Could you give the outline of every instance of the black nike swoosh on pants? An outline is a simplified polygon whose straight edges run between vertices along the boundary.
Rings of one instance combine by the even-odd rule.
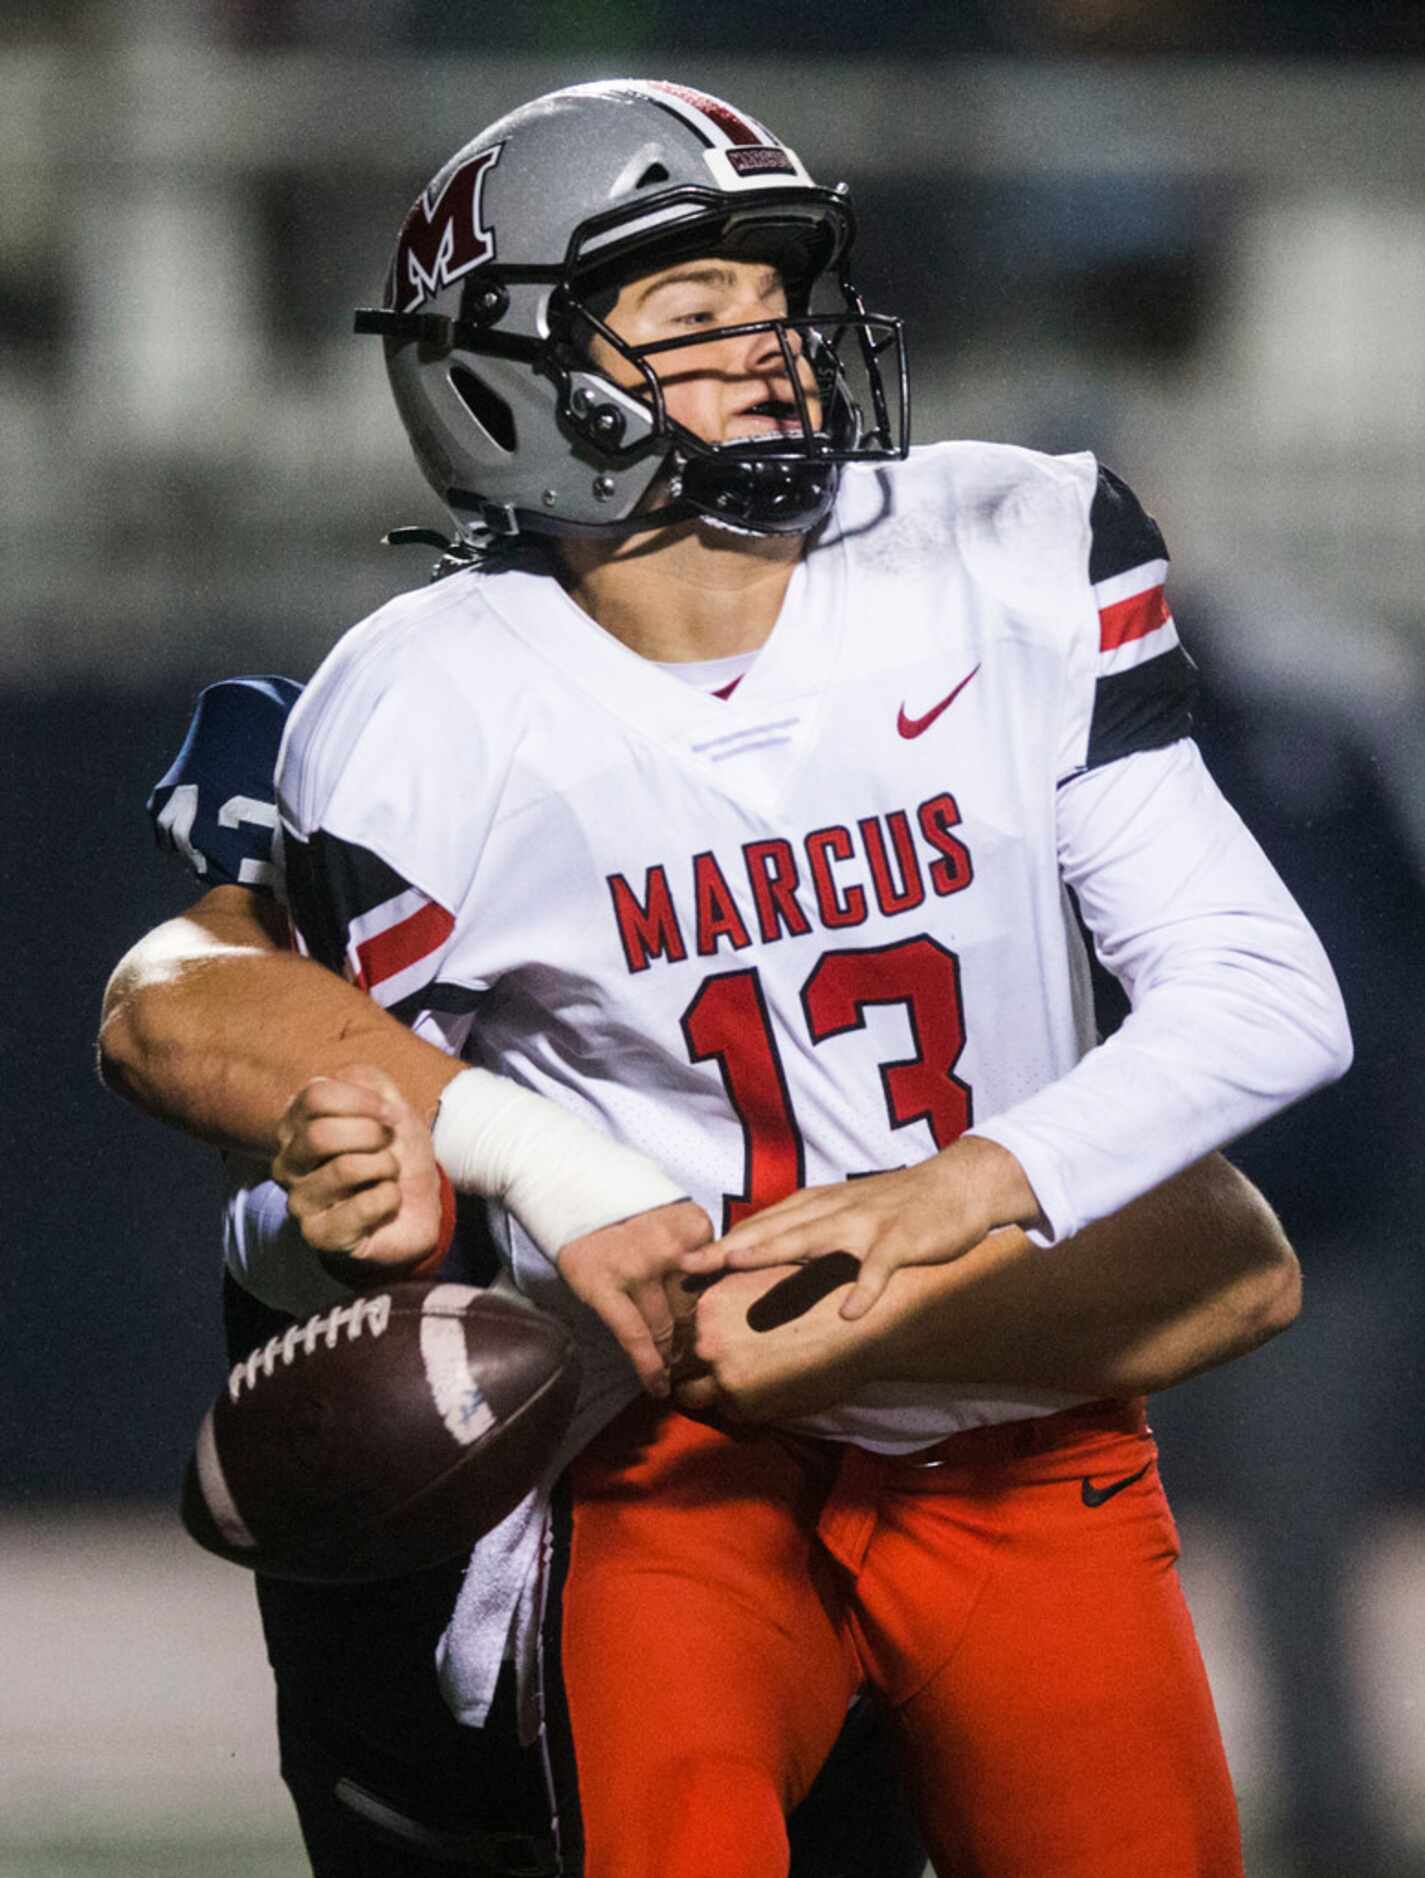
[[[1151,1460],[1136,1472],[1113,1481],[1101,1488],[1096,1488],[1087,1476],[1081,1480],[1081,1494],[1084,1506],[1098,1507],[1145,1476],[1152,1465]]]

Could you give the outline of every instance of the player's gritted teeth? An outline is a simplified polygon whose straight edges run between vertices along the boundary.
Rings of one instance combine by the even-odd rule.
[[[730,443],[771,434],[802,435],[804,427],[801,413],[795,401],[788,399],[769,398],[760,400],[742,409],[731,420],[723,442]],[[808,414],[815,424],[817,408],[816,399],[808,397]]]

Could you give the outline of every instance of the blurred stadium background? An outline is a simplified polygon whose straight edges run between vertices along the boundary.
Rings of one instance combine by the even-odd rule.
[[[1256,1360],[1163,1397],[1155,1413],[1258,1875],[1379,1878],[1425,1869],[1425,1541],[1420,1470],[1425,912],[1425,549],[1425,10],[1411,0],[943,0],[939,6],[858,0],[551,0],[503,8],[457,0],[7,0],[0,8],[0,445],[7,954],[23,961],[8,1001],[0,1519],[0,1878],[181,1874],[289,1878],[303,1869],[270,1746],[265,1671],[247,1583],[187,1545],[170,1510],[193,1426],[219,1378],[213,1158],[104,1096],[91,1074],[93,1021],[107,968],[143,929],[184,903],[185,880],[151,851],[141,803],[178,744],[197,687],[235,670],[308,674],[337,632],[426,569],[377,543],[388,524],[436,517],[391,414],[377,347],[350,337],[349,309],[376,297],[399,216],[440,159],[503,109],[558,84],[630,70],[691,81],[767,117],[823,177],[853,181],[870,304],[908,316],[918,438],[966,435],[1097,452],[1135,483],[1174,545],[1179,623],[1206,676],[1201,733],[1213,765],[1328,939],[1353,1008],[1359,1064],[1346,1084],[1241,1149],[1302,1251],[1309,1303],[1303,1325]]]

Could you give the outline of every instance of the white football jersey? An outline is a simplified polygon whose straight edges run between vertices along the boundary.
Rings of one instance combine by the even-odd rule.
[[[1122,1202],[1296,1095],[1315,1072],[1285,1072],[1291,1092],[1226,1101],[1217,1068],[1132,1082],[1131,1043],[1099,1099],[1134,1112],[1134,1141],[1088,1124],[1066,1162],[1056,1112],[1036,1107],[1095,1043],[1086,961],[1066,891],[1065,851],[1096,844],[1064,812],[1085,778],[1141,770],[1151,794],[1187,755],[1192,673],[1165,602],[1163,541],[1130,494],[1087,455],[1055,459],[1005,447],[957,443],[914,453],[904,466],[847,471],[835,515],[796,568],[776,628],[730,697],[700,691],[636,655],[590,620],[549,576],[460,573],[393,602],[343,639],[294,708],[277,773],[286,889],[300,940],[430,1037],[580,1113],[651,1156],[723,1227],[797,1188],[920,1161],[974,1125],[1018,1152],[1057,1235]],[[810,1427],[877,1446],[911,1448],[973,1424],[1045,1412],[1072,1399],[1043,1392],[878,1386]],[[1076,863],[1090,923],[1131,987],[1143,950],[1114,868],[1091,853]],[[1232,887],[1292,931],[1308,979],[1326,968],[1286,894],[1244,833],[1248,885]],[[530,1296],[578,1321],[582,1312],[515,1221],[503,1221],[512,1268]],[[582,1323],[593,1384],[628,1390],[627,1364],[599,1328]],[[1197,771],[1206,820],[1232,814]],[[1137,811],[1120,781],[1113,815],[1130,827]],[[1136,993],[1165,978],[1160,945]],[[1087,1196],[1068,1169],[1082,1153]]]

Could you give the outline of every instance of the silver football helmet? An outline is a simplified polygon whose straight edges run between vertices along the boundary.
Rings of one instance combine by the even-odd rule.
[[[447,162],[405,218],[391,266],[383,308],[359,311],[356,330],[383,334],[393,394],[421,468],[470,546],[525,532],[614,536],[696,514],[753,534],[807,532],[830,510],[843,463],[904,457],[908,446],[909,405],[900,321],[867,312],[846,271],[855,227],[845,188],[816,185],[794,153],[754,120],[714,97],[661,81],[621,80],[577,86],[538,98],[491,125]],[[775,435],[712,446],[667,416],[657,371],[663,353],[709,341],[707,330],[640,348],[628,347],[604,322],[620,284],[688,256],[764,259],[780,267],[788,294],[788,317],[721,329],[724,334],[771,332],[781,349],[798,416]],[[599,334],[639,373],[639,389],[624,388],[591,362],[592,335]],[[816,378],[819,422],[793,362],[800,349]],[[838,303],[818,310],[813,295],[830,284]]]

